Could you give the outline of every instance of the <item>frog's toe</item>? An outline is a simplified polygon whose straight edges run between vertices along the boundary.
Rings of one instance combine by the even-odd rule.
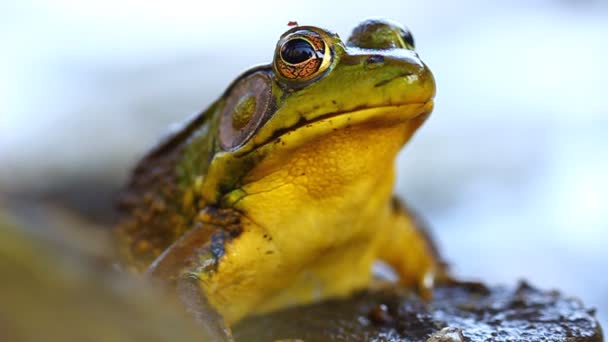
[[[436,282],[437,274],[436,270],[433,268],[431,268],[421,276],[418,282],[417,287],[420,297],[426,300],[432,300],[433,291]]]

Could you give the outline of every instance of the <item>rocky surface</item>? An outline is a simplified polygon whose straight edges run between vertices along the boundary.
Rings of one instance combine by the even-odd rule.
[[[585,307],[579,300],[567,297],[556,291],[541,291],[523,282],[516,287],[496,287],[488,288],[480,284],[466,283],[437,288],[433,301],[426,303],[410,291],[394,287],[359,294],[350,299],[329,301],[305,307],[285,310],[265,316],[251,318],[234,327],[236,341],[271,341],[279,339],[292,339],[308,341],[418,341],[437,342],[490,341],[603,341],[602,332],[595,318],[594,310]]]

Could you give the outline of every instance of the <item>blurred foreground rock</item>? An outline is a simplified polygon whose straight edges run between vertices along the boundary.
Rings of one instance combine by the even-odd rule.
[[[221,327],[212,330],[197,324],[161,291],[149,283],[114,270],[109,255],[108,237],[98,230],[82,230],[72,226],[73,221],[66,219],[62,228],[49,225],[34,227],[22,225],[0,209],[0,341],[14,342],[31,341],[220,341],[227,340]],[[52,217],[61,214],[39,208],[26,221],[32,222],[44,216],[56,223]]]

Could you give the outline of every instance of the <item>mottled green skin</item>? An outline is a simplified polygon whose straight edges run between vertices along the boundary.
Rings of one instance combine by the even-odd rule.
[[[410,32],[397,23],[386,19],[372,19],[364,22],[355,29],[348,41],[348,45],[355,46],[374,46],[375,49],[386,49],[406,47],[408,49],[414,50],[414,40]]]
[[[213,152],[213,136],[209,134],[209,120],[213,107],[201,114],[188,124],[184,130],[171,137],[145,157],[134,171],[126,190],[123,194],[119,206],[122,216],[117,232],[121,241],[121,254],[126,260],[126,264],[130,264],[142,271],[166,248],[186,230],[190,227],[196,212],[194,203],[185,206],[181,199],[193,185],[197,175],[205,172],[209,164],[208,156]]]

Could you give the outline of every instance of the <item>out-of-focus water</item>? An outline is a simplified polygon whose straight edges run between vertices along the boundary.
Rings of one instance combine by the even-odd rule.
[[[434,72],[438,86],[436,111],[399,158],[398,192],[425,215],[434,228],[445,254],[458,274],[495,283],[512,283],[521,277],[543,287],[556,287],[583,298],[588,305],[597,306],[606,327],[608,312],[608,217],[608,104],[606,97],[608,74],[608,1],[391,1],[331,3],[325,1],[289,2],[285,1],[229,2],[181,1],[163,2],[106,0],[85,2],[24,0],[0,5],[0,92],[0,190],[13,192],[45,190],[80,178],[119,184],[132,164],[170,124],[207,106],[239,73],[254,64],[270,62],[276,40],[290,20],[334,29],[345,39],[356,22],[370,16],[387,16],[412,28],[420,54]]]

